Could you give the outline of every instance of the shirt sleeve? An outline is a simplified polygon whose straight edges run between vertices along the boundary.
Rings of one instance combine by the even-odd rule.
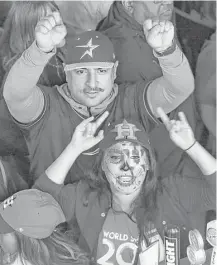
[[[163,182],[164,189],[177,201],[185,208],[187,212],[192,212],[195,210],[200,211],[205,211],[217,208],[216,207],[216,172],[211,175],[204,176],[202,173],[198,173],[198,175],[190,176],[182,176],[178,174],[169,177],[164,179]]]
[[[18,121],[22,123],[28,123],[33,121],[40,115],[43,110],[44,104],[44,99],[43,94],[40,89],[37,85],[37,83],[43,71],[45,66],[51,58],[56,52],[44,53],[38,48],[35,42],[28,48],[28,49],[24,51],[20,58],[16,61],[10,70],[5,81],[3,95],[7,104],[9,110],[13,117]]]
[[[32,188],[40,190],[47,193],[51,194],[61,207],[66,218],[66,221],[69,222],[75,215],[76,194],[77,190],[77,185],[79,184],[72,184],[64,185],[62,184],[60,185],[53,182],[47,177],[46,173],[45,173],[39,177],[36,181]]]
[[[158,59],[162,70],[163,76],[155,79],[150,84],[147,91],[147,100],[150,108],[154,116],[158,117],[157,111],[156,111],[158,107],[163,108],[166,113],[169,113],[179,106],[183,101],[187,99],[194,90],[194,78],[190,67],[187,59],[178,47],[177,44],[175,51],[168,55],[164,56],[157,56],[156,52],[155,55]]]

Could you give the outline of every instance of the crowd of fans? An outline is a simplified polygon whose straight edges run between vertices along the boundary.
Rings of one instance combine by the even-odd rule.
[[[0,2],[0,147],[0,264],[48,265],[85,264],[143,264],[145,252],[154,242],[158,242],[158,262],[164,260],[163,230],[165,224],[174,224],[180,227],[180,248],[181,258],[185,257],[189,230],[197,228],[204,237],[207,217],[215,218],[216,198],[216,1],[134,1],[125,0],[121,1],[28,1]]]

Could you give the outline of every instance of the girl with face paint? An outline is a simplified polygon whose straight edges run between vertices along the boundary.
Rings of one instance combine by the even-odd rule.
[[[156,164],[153,152],[147,135],[141,125],[127,120],[123,120],[109,127],[104,137],[103,131],[97,131],[109,114],[105,112],[97,121],[92,117],[85,120],[77,127],[70,143],[59,157],[36,182],[34,187],[50,194],[58,201],[62,208],[70,227],[72,220],[76,220],[80,230],[79,246],[91,255],[94,264],[137,265],[146,264],[145,260],[151,262],[161,262],[164,258],[164,248],[162,239],[163,223],[173,223],[181,227],[181,258],[186,256],[186,248],[189,244],[187,232],[193,228],[189,220],[189,199],[193,201],[190,207],[194,207],[201,210],[215,207],[215,181],[216,161],[200,144],[196,142],[192,131],[185,118],[181,112],[179,121],[170,121],[161,108],[159,114],[169,133],[171,138],[175,144],[187,152],[200,168],[204,176],[183,181],[184,176],[172,176],[161,180],[156,171]],[[83,180],[76,184],[63,185],[68,171],[79,155],[100,142],[100,150],[97,163],[93,167],[93,171],[87,174]],[[192,199],[192,194],[197,197]],[[204,198],[205,193],[208,203]],[[198,170],[196,174],[201,175]],[[154,256],[158,260],[153,260]]]
[[[149,168],[149,163],[147,155],[145,149],[141,146],[127,141],[123,141],[116,144],[107,149],[104,156],[103,161],[102,168],[110,185],[112,193],[118,193],[122,194],[129,195],[135,192],[140,191],[142,185],[145,179],[147,171]]]

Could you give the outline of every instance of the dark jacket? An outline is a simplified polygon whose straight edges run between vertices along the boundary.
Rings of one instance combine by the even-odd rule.
[[[181,235],[181,257],[186,256],[186,248],[189,244],[188,237],[188,233],[190,229],[194,228],[189,217],[192,211],[201,211],[215,208],[215,188],[216,176],[213,174],[204,178],[201,174],[194,178],[183,177],[179,175],[164,179],[162,183],[162,191],[160,191],[157,199],[158,203],[158,217],[156,220],[155,226],[162,237],[163,235],[163,223],[172,223],[177,225],[180,227]],[[80,181],[76,184],[60,185],[54,183],[44,174],[38,179],[33,187],[34,188],[50,193],[58,201],[62,208],[68,222],[77,221],[80,231],[79,246],[86,251],[90,253],[94,256],[96,249],[99,235],[106,217],[108,211],[110,207],[110,192],[105,192],[99,197],[97,192],[95,190],[91,190],[87,181]]]

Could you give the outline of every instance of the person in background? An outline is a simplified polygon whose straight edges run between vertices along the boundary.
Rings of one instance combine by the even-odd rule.
[[[14,1],[10,9],[6,19],[3,26],[4,31],[0,39],[0,51],[1,61],[6,74],[14,63],[29,46],[34,42],[35,36],[35,29],[36,25],[40,19],[49,14],[55,11],[59,11],[58,7],[54,1]],[[62,54],[60,50],[58,50],[57,54],[51,59],[45,68],[38,82],[39,84],[48,86],[61,85],[66,82],[65,75],[63,70],[62,61]]]
[[[196,65],[198,56],[203,45],[205,40],[209,39],[214,32],[216,27],[216,1],[175,1],[174,3],[176,16],[177,34],[183,50],[189,62],[194,75],[195,77]]]
[[[117,69],[117,77],[115,81],[118,85],[125,82],[131,83],[146,80],[152,80],[161,76],[162,76],[162,70],[159,61],[154,55],[152,49],[148,43],[144,31],[144,24],[147,19],[151,19],[154,21],[159,21],[162,23],[166,21],[172,21],[174,28],[174,42],[179,44],[176,34],[175,17],[173,10],[173,1],[134,1],[124,0],[122,1],[115,1],[111,6],[108,15],[104,20],[100,22],[96,29],[109,37],[114,46],[115,53],[119,62]],[[182,150],[177,147],[170,139],[163,125],[159,123],[150,133],[150,139],[157,154],[161,174],[165,177],[173,173],[174,172],[183,170],[183,167],[189,167],[184,161],[183,155],[185,156]],[[196,109],[194,105],[194,99],[191,95],[177,108],[170,113],[170,119],[176,119],[179,111],[183,111],[185,114],[193,130],[195,130],[196,120]],[[165,55],[168,53],[165,50]],[[157,93],[155,96],[158,97]]]
[[[127,1],[114,1],[111,6],[107,15],[98,25],[96,29],[106,35],[112,41],[117,59],[119,63],[117,70],[116,84],[120,84],[124,82],[136,82],[140,80],[151,80],[162,75],[161,68],[157,59],[153,54],[153,52],[147,41],[144,33],[143,24],[147,19],[163,21],[172,21],[175,28],[175,23],[173,9],[173,1]],[[177,43],[176,32],[174,28],[175,40]]]
[[[200,115],[205,126],[200,131],[200,141],[213,156],[216,156],[216,31],[209,40],[205,41],[198,58],[196,69],[195,88],[196,86],[195,92],[196,100]]]
[[[190,46],[194,55],[195,81],[195,90],[194,94],[196,101],[199,117],[196,133],[197,138],[204,147],[216,158],[216,30],[216,1],[198,1],[199,9],[197,10],[200,15],[199,23],[197,27],[191,27],[190,36],[187,36],[185,31],[185,38],[189,39],[188,46]],[[216,207],[211,210],[207,211],[204,229],[206,232],[206,225],[208,220],[216,219]],[[198,31],[201,37],[198,43],[198,37],[196,42],[194,36],[199,36],[197,35]],[[203,25],[203,22],[209,23],[210,27],[212,25],[214,26],[209,28]],[[196,220],[201,220],[201,215],[193,217]],[[210,246],[206,240],[205,247],[209,248]]]
[[[15,161],[12,156],[0,156],[0,201],[4,200],[15,193],[21,190],[28,189],[28,185],[27,180],[26,180],[20,175],[18,170],[17,169],[17,165]]]
[[[0,248],[1,246],[0,257],[1,265],[11,264],[18,265],[64,265],[71,264],[88,265],[89,261],[87,257],[77,246],[64,231],[63,223],[65,222],[65,217],[62,210],[59,205],[52,196],[35,189],[28,190],[17,192],[5,200],[0,205]]]
[[[97,117],[105,115],[105,111],[109,110],[109,117],[102,126],[106,127],[110,123],[121,118],[131,117],[140,122],[148,132],[159,123],[156,110],[157,106],[163,107],[167,113],[178,107],[194,90],[194,80],[187,60],[173,40],[174,36],[174,27],[170,22],[154,26],[151,20],[147,21],[146,35],[153,50],[161,65],[163,76],[151,81],[145,81],[132,84],[123,84],[119,86],[114,82],[118,64],[111,41],[105,35],[95,31],[87,31],[73,38],[66,39],[64,68],[67,78],[67,83],[52,90],[38,85],[38,79],[47,63],[55,54],[56,46],[63,42],[67,33],[66,28],[59,13],[55,12],[39,21],[35,30],[36,40],[22,55],[11,68],[4,86],[4,98],[11,114],[25,135],[30,153],[31,171],[34,180],[59,156],[70,140],[77,125],[85,118],[93,115]],[[81,178],[86,170],[91,170],[98,155],[98,148],[94,147],[81,155],[69,173],[67,182],[72,182]],[[161,57],[161,52],[169,47],[170,53]]]
[[[4,76],[4,70],[1,64],[0,65],[0,85],[2,81]],[[0,27],[0,39],[2,35],[4,30],[2,29],[4,28]]]
[[[6,17],[10,9],[11,5],[11,1],[0,1],[0,27],[2,27]]]
[[[165,253],[162,239],[164,224],[174,224],[180,227],[180,248],[181,258],[186,257],[186,248],[189,244],[188,233],[193,227],[189,217],[191,212],[208,209],[216,206],[216,175],[216,161],[196,140],[183,112],[179,114],[180,120],[170,120],[161,108],[157,110],[169,133],[171,140],[186,152],[196,163],[200,167],[201,173],[196,177],[190,178],[177,174],[160,180],[156,171],[156,160],[147,134],[144,129],[138,122],[125,119],[110,125],[105,132],[101,131],[97,134],[97,129],[103,121],[100,119],[96,121],[91,117],[83,121],[76,129],[70,142],[63,152],[36,182],[33,187],[53,195],[60,204],[66,217],[67,222],[76,219],[80,229],[79,246],[91,255],[94,264],[102,264],[111,263],[115,265],[126,264],[140,265],[145,264],[144,259],[153,265],[152,259],[156,258],[156,263],[163,261]],[[80,182],[66,185],[63,184],[69,170],[80,154],[100,141],[100,153],[98,157],[98,164],[90,175],[86,175]],[[146,249],[155,248],[153,254],[147,254]]]
[[[95,30],[97,25],[108,13],[108,11],[113,1],[86,1],[80,0],[82,1],[55,1],[59,8],[63,21],[66,26],[68,34],[71,35],[79,34],[88,30]]]

